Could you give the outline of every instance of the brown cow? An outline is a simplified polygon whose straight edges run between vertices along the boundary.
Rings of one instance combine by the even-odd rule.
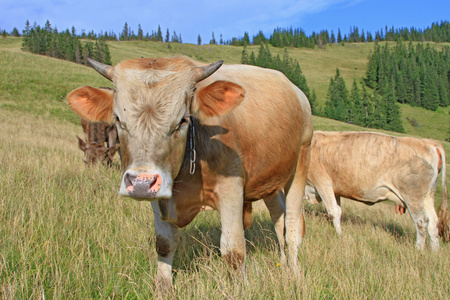
[[[312,200],[317,197],[323,201],[328,212],[331,216],[337,233],[341,233],[340,219],[341,215],[340,197],[356,200],[371,205],[388,199],[398,206],[396,210],[401,211],[407,208],[415,225],[417,234],[416,246],[420,249],[424,247],[427,228],[432,247],[436,251],[439,247],[438,226],[438,217],[434,208],[434,197],[439,173],[442,169],[442,196],[440,210],[440,219],[443,230],[441,235],[448,236],[447,215],[447,203],[448,199],[446,183],[446,166],[444,149],[440,143],[433,140],[408,137],[395,137],[378,133],[360,132],[328,132],[316,131],[313,135],[310,167],[307,180],[306,197]]]
[[[116,89],[112,91],[84,86],[73,91],[67,96],[70,107],[82,117],[94,121],[118,122],[122,156],[123,174],[119,195],[151,201],[155,217],[156,249],[158,256],[157,280],[164,288],[172,284],[171,268],[178,238],[178,228],[188,225],[201,210],[216,209],[220,214],[222,230],[220,248],[223,258],[244,276],[245,244],[243,225],[243,210],[250,202],[264,198],[269,207],[282,250],[286,242],[289,266],[296,272],[298,261],[298,251],[304,232],[304,220],[301,205],[309,162],[312,125],[310,105],[305,95],[280,72],[246,65],[222,65],[222,61],[207,65],[192,60],[186,57],[170,57],[166,58],[126,60],[113,67],[91,60],[90,64],[101,74],[113,82]],[[283,190],[288,194],[285,200]]]
[[[95,164],[98,160],[110,166],[112,163],[113,157],[119,148],[118,138],[118,134],[116,126],[103,122],[90,122],[82,118],[81,119],[81,123],[84,133],[85,141],[77,136],[79,148],[84,152],[84,162],[88,165]]]

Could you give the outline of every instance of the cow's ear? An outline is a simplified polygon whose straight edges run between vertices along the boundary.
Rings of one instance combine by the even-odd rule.
[[[245,96],[245,92],[244,88],[237,84],[226,81],[217,81],[207,86],[201,87],[198,91],[196,97],[199,111],[203,116],[209,117],[227,114],[240,104],[243,100]]]
[[[86,143],[81,138],[77,136],[79,148],[83,151],[87,150],[86,149]]]
[[[104,121],[111,123],[113,113],[114,91],[106,88],[96,88],[85,86],[74,90],[68,94],[67,99],[69,105],[71,109],[83,118],[93,122]]]

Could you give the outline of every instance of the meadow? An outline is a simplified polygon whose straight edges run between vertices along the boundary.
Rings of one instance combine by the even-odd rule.
[[[450,244],[442,244],[439,253],[432,252],[428,245],[424,251],[415,250],[415,229],[409,215],[396,215],[392,203],[382,203],[370,207],[343,199],[342,236],[337,236],[322,204],[310,205],[304,202],[307,231],[299,256],[302,271],[299,279],[280,267],[277,240],[267,211],[261,202],[254,205],[254,225],[246,232],[247,244],[246,268],[248,284],[230,278],[219,251],[220,225],[218,212],[203,212],[188,226],[180,230],[180,241],[174,262],[174,292],[169,295],[158,295],[153,282],[156,272],[155,234],[153,226],[153,214],[149,203],[120,198],[118,194],[120,171],[117,156],[112,169],[99,165],[87,168],[76,142],[76,135],[83,135],[79,119],[66,105],[65,95],[73,89],[82,85],[111,86],[108,81],[89,68],[68,62],[20,52],[21,39],[0,39],[0,239],[0,298],[5,299],[318,299],[450,299]],[[372,46],[355,44],[347,46],[334,45],[325,49],[289,49],[291,57],[298,58],[309,83],[323,100],[323,81],[327,84],[338,66],[349,86],[355,77],[359,80],[364,76],[365,62]],[[174,44],[169,50],[166,44],[146,42],[110,42],[113,65],[124,58],[183,54],[208,63],[222,58],[229,63],[239,63],[242,47]],[[408,135],[438,139],[450,154],[450,143],[444,141],[450,122],[449,108],[434,112],[402,106],[403,117],[416,118],[421,125],[418,129],[403,122]],[[356,126],[314,116],[315,130],[369,130]],[[449,161],[447,157],[447,186],[450,180]],[[439,187],[435,207],[440,204],[440,191]]]

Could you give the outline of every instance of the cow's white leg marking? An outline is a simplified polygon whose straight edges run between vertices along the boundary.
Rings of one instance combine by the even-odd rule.
[[[420,207],[416,207],[408,206],[408,209],[410,213],[410,215],[414,223],[416,230],[416,248],[423,251],[425,243],[428,224],[428,219],[425,215],[424,207],[421,204]]]
[[[310,159],[310,145],[301,147],[299,158],[295,175],[291,186],[287,194],[286,201],[285,228],[286,226],[286,239],[288,264],[294,274],[297,275],[299,270],[298,265],[298,256],[299,248],[302,242],[303,237],[305,233],[305,222],[302,202],[305,191],[307,173]]]
[[[221,254],[225,261],[239,273],[240,273],[245,281],[245,240],[243,222],[243,181],[241,177],[221,177],[218,181],[216,191],[219,203],[219,210],[221,221],[222,232],[220,240],[220,248]]]
[[[279,242],[281,258],[281,264],[286,266],[287,260],[286,262],[285,245],[285,210],[286,212],[285,203],[285,197],[283,191],[279,191],[279,192],[270,197],[264,198],[265,204],[269,211],[272,221],[274,224],[276,234]]]
[[[332,182],[322,182],[320,186],[316,187],[316,189],[322,199],[328,214],[331,216],[336,232],[340,235],[342,231],[340,222],[342,213],[340,205],[340,197],[336,198],[333,189]]]
[[[426,195],[424,199],[419,201],[406,201],[409,212],[412,219],[415,225],[416,231],[416,246],[419,250],[423,250],[425,245],[427,231],[430,238],[431,250],[439,250],[439,240],[437,224],[438,224],[438,218],[434,206],[434,195],[435,191],[431,190]],[[419,203],[421,204],[413,207],[412,203]]]
[[[428,220],[428,232],[430,239],[431,249],[434,250],[439,250],[439,243],[438,226],[437,228],[438,221],[438,217],[435,210],[434,205],[434,197],[435,193],[434,191],[430,191],[425,198],[424,203],[424,205],[425,215]]]
[[[152,201],[151,203],[154,214],[154,219],[156,238],[156,249],[158,256],[156,281],[157,287],[163,290],[172,288],[172,265],[173,259],[178,243],[178,228],[171,224],[172,223],[162,221],[160,217],[161,215],[160,209],[157,201]]]

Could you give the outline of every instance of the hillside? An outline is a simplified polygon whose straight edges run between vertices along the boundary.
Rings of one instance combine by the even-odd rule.
[[[70,110],[66,102],[66,93],[82,85],[111,86],[110,82],[88,67],[69,62],[22,52],[20,38],[0,39],[0,170],[0,295],[5,299],[117,299],[166,299],[155,291],[156,262],[154,217],[149,202],[120,198],[117,192],[121,177],[118,156],[112,169],[100,164],[87,169],[74,136],[82,134],[79,117]],[[245,285],[231,279],[227,267],[219,256],[220,232],[220,218],[217,212],[203,212],[189,225],[179,231],[180,241],[174,260],[175,289],[170,299],[206,298],[215,299],[367,299],[448,299],[450,244],[441,242],[440,253],[430,252],[428,240],[425,251],[415,250],[415,228],[409,216],[395,214],[391,203],[368,206],[343,198],[342,237],[336,234],[323,205],[309,205],[304,201],[306,234],[299,253],[301,275],[298,279],[280,265],[280,254],[271,218],[260,200],[254,207],[254,224],[245,234],[247,245],[246,270],[249,282]],[[363,76],[366,57],[372,46],[355,44],[348,46],[331,46],[324,49],[290,49],[290,55],[298,59],[311,87],[315,88],[322,102],[329,79],[338,66],[348,82]],[[207,63],[223,59],[227,63],[239,63],[242,47],[175,44],[168,50],[167,44],[147,42],[109,42],[113,64],[125,58],[184,54]],[[402,105],[403,118],[414,116],[421,126],[416,129],[403,122],[408,135],[433,137],[442,141],[449,158],[450,143],[443,141],[450,123],[449,109],[430,112]],[[374,130],[319,117],[313,117],[315,129],[335,131],[340,130]],[[436,209],[441,201],[439,183],[435,205]],[[450,182],[450,166],[447,158],[447,186]],[[274,54],[285,49],[271,49]]]
[[[111,84],[85,67],[71,63],[24,53],[20,50],[21,38],[7,38],[0,40],[0,48],[2,59],[2,69],[12,70],[1,75],[6,77],[0,82],[0,98],[4,107],[6,101],[11,105],[9,101],[23,98],[30,99],[27,95],[35,98],[39,95],[44,98],[58,100],[59,106],[49,100],[47,110],[61,110],[62,115],[68,114],[67,119],[75,121],[71,115],[61,103],[66,94],[73,88],[86,84],[107,86]],[[339,44],[329,45],[322,49],[290,48],[289,53],[290,57],[298,60],[310,87],[316,90],[319,105],[323,106],[325,102],[330,78],[334,76],[337,67],[339,68],[342,76],[345,80],[349,90],[354,79],[361,81],[365,74],[367,59],[374,43],[351,43],[343,46]],[[222,59],[229,64],[239,63],[243,48],[235,46],[199,45],[170,43],[170,48],[164,43],[141,41],[119,42],[108,42],[110,49],[113,65],[126,58],[143,57],[154,57],[176,55],[186,55],[200,61],[211,62]],[[411,107],[407,105],[401,105],[403,124],[407,134],[423,137],[444,140],[448,137],[448,133],[450,121],[450,107],[444,108],[440,107],[436,112]],[[29,83],[19,76],[22,71],[11,66],[13,62],[26,65],[30,75],[36,74],[36,78],[32,78]],[[272,54],[283,54],[285,48],[278,48],[270,47]],[[421,125],[417,128],[413,127],[408,120],[416,120]],[[247,50],[257,52],[260,46],[250,46]],[[29,107],[36,107],[34,103],[29,103]],[[442,47],[442,44],[434,44],[435,47]],[[320,121],[316,121],[316,127],[320,125]],[[40,111],[40,107],[35,110]]]

